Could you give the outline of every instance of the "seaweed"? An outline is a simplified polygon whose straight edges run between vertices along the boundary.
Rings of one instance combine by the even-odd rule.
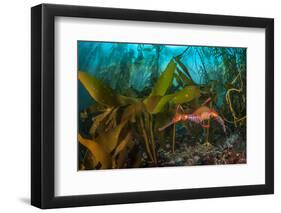
[[[125,80],[119,81],[118,86],[114,83],[109,86],[107,77],[103,78],[99,75],[92,74],[87,71],[78,71],[78,77],[79,81],[90,96],[92,104],[80,112],[78,140],[79,144],[79,169],[104,169],[133,168],[178,165],[178,163],[168,164],[176,155],[180,156],[185,152],[186,156],[184,165],[224,164],[231,162],[226,160],[224,150],[231,148],[231,156],[237,152],[240,159],[232,161],[243,163],[246,161],[245,146],[238,151],[232,149],[237,145],[225,146],[227,139],[233,135],[242,134],[242,139],[246,125],[246,107],[245,74],[246,70],[245,59],[240,55],[245,55],[245,51],[237,52],[236,48],[208,48],[208,52],[205,47],[188,47],[175,56],[171,56],[163,71],[159,72],[161,68],[160,59],[163,52],[167,51],[164,46],[156,45],[149,47],[142,45],[138,45],[136,59],[134,52],[126,49],[129,45],[119,48],[119,52],[126,51],[121,57],[117,54],[120,44],[113,48],[111,54],[118,55],[121,60],[120,64],[101,69],[101,64],[97,65],[104,77],[110,72],[111,78],[115,78],[115,74],[126,73]],[[192,73],[183,61],[187,54],[193,52],[202,64],[197,67],[201,77],[193,77]],[[134,88],[129,86],[133,83],[128,76],[133,75],[139,67],[145,67],[150,71],[144,72],[140,78],[149,80],[141,90],[139,84]],[[211,70],[213,67],[204,62],[204,57],[212,58],[213,62],[220,70]],[[96,45],[92,53],[97,54],[98,49]],[[149,59],[145,60],[146,54],[150,55]],[[202,146],[211,147],[205,149],[199,148]],[[199,156],[200,159],[194,160],[194,156]],[[198,129],[198,125],[202,126],[202,130]],[[190,148],[194,151],[190,154]],[[114,71],[118,67],[118,71]]]

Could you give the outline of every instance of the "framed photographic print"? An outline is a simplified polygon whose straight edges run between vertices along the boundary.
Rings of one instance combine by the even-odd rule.
[[[274,20],[269,18],[260,18],[138,10],[42,4],[31,8],[32,80],[31,201],[32,205],[42,208],[51,208],[173,200],[268,194],[274,193]]]

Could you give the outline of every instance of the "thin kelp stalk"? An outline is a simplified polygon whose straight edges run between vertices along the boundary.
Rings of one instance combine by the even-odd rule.
[[[204,74],[205,72],[205,77],[207,77],[208,82],[209,80],[209,76],[205,65],[201,54],[197,49],[197,52],[201,61],[201,63],[203,68]]]
[[[187,47],[181,54],[176,57],[176,58],[181,59],[185,53],[189,50],[190,47]]]
[[[205,135],[205,144],[208,145],[210,144],[209,139],[209,130],[210,132],[209,128],[206,128]],[[208,119],[207,122],[207,126],[210,126],[210,119]]]
[[[209,138],[210,124],[210,117],[207,121],[207,127],[209,128],[206,128],[205,135],[205,145],[210,145]],[[207,99],[204,104],[209,102],[211,109],[213,106],[212,101],[209,101],[209,99]]]
[[[157,68],[156,66],[157,74],[157,79],[160,72],[159,67],[160,67],[159,63],[160,65],[160,46],[157,45],[155,48],[156,48],[156,53],[157,63],[156,61]]]
[[[150,136],[152,148],[154,160],[156,165],[157,165],[157,160],[156,149],[154,137],[153,130],[153,119],[152,115],[149,115],[149,124]]]
[[[85,163],[85,161],[88,154],[88,149],[87,149],[83,157],[82,162],[84,165]]]
[[[240,81],[240,88],[234,88],[234,87],[227,90],[226,95],[225,94],[226,101],[229,107],[231,114],[233,118],[233,122],[235,126],[236,127],[237,127],[237,123],[247,118],[246,117],[246,116],[241,117],[243,118],[238,118],[234,109],[233,108],[231,98],[231,92],[234,92],[241,93],[243,89],[243,84],[241,76],[241,72],[238,73],[238,74],[231,83],[233,85],[239,77]]]
[[[146,150],[150,159],[154,162],[154,159],[151,152],[148,138],[144,125],[144,122],[141,116],[139,117],[140,123],[140,124],[144,140],[145,144]]]
[[[232,102],[230,97],[230,93],[235,91],[239,93],[240,93],[240,90],[235,88],[232,88],[228,90],[226,94],[226,100],[229,106],[229,108],[233,118],[233,122],[236,128],[237,126],[237,121],[238,117],[237,119],[236,114],[232,106]]]
[[[176,124],[174,124],[173,127],[173,136],[172,147],[172,151],[174,154],[175,150],[175,146],[176,132]]]
[[[179,66],[184,72],[188,77],[189,79],[187,80],[191,81],[192,84],[194,84],[194,82],[190,73],[186,66],[182,63],[178,57],[176,57],[174,58],[177,63]],[[177,68],[178,74],[182,76],[180,77],[184,77],[181,75],[181,71]]]

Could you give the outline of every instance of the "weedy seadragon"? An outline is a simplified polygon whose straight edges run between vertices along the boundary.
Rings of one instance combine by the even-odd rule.
[[[210,100],[208,99],[204,104],[197,109],[192,113],[188,114],[184,113],[179,113],[179,109],[181,109],[182,112],[184,112],[183,108],[179,105],[177,106],[175,115],[174,116],[172,119],[173,120],[162,127],[158,129],[160,130],[158,131],[162,131],[168,127],[179,122],[190,121],[199,124],[204,128],[210,128],[210,124],[205,124],[205,121],[212,119],[216,120],[222,127],[224,132],[226,132],[226,129],[224,121],[214,109],[207,106],[206,107],[206,103]]]

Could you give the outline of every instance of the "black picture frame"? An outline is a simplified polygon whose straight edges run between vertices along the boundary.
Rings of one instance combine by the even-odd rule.
[[[104,8],[98,7],[73,6],[46,4],[42,4],[31,8],[31,94],[32,98],[31,103],[31,178],[31,204],[43,209],[50,208],[71,207],[97,205],[131,203],[206,198],[268,194],[274,193],[274,20],[269,18],[262,18],[231,16],[155,11]],[[54,152],[55,110],[54,106],[55,102],[54,97],[55,93],[54,76],[54,21],[57,16],[70,17],[93,18],[122,20],[192,24],[245,27],[265,29],[266,35],[265,62],[266,60],[265,69],[266,76],[265,80],[266,88],[266,110],[265,165],[265,184],[260,185],[230,186],[209,188],[187,189],[122,193],[65,196],[57,197],[54,194],[55,184],[54,179],[55,175],[54,166]]]

